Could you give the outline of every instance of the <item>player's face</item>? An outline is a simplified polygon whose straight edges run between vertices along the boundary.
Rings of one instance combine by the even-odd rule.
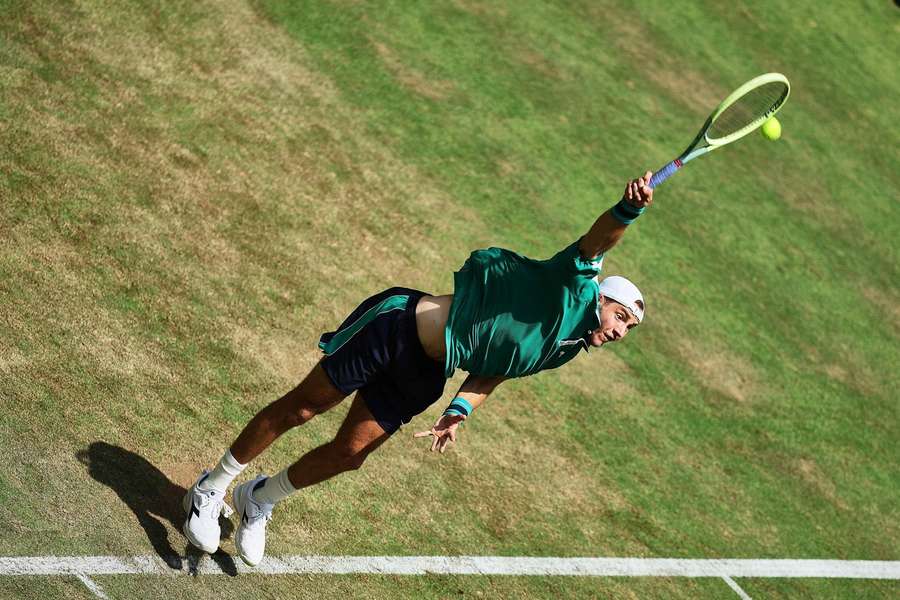
[[[634,327],[638,324],[636,317],[620,303],[603,297],[600,313],[600,326],[587,337],[589,342],[593,347],[598,347],[604,344],[621,340]]]

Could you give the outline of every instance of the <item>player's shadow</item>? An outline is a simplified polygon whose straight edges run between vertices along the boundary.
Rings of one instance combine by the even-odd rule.
[[[89,474],[96,480],[114,490],[125,504],[133,511],[157,554],[173,569],[181,570],[186,561],[191,574],[197,574],[202,552],[188,544],[185,558],[176,552],[169,540],[168,532],[163,522],[168,521],[176,531],[180,531],[185,517],[181,503],[187,489],[169,480],[166,475],[144,458],[133,452],[105,442],[98,441],[91,444],[88,448],[77,453],[78,460],[87,466]],[[211,557],[225,574],[237,575],[235,563],[231,556],[220,549]],[[233,530],[232,522],[224,518],[220,520],[224,537],[230,537]]]

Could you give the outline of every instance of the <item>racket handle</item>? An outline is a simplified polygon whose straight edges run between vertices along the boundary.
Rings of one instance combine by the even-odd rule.
[[[681,168],[683,163],[680,159],[676,159],[663,167],[653,174],[648,185],[651,189],[655,188]]]

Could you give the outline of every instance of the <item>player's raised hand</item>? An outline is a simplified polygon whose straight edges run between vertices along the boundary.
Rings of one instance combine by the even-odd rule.
[[[438,419],[430,430],[418,432],[413,435],[416,438],[432,436],[431,452],[437,450],[443,454],[448,446],[456,441],[457,430],[460,425],[466,418],[464,415],[443,415]]]
[[[626,186],[624,197],[629,204],[637,208],[643,208],[649,206],[652,202],[653,190],[649,185],[652,175],[652,171],[647,171],[644,176],[629,182]]]

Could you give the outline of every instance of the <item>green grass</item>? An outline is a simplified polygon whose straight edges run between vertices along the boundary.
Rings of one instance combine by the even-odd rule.
[[[633,277],[648,298],[648,321],[621,345],[580,358],[563,370],[503,384],[449,456],[430,456],[408,434],[437,415],[437,406],[380,450],[361,471],[300,494],[275,515],[269,550],[276,554],[470,554],[897,559],[898,343],[898,129],[898,10],[876,1],[821,9],[816,3],[714,3],[476,2],[442,3],[262,2],[222,5],[0,2],[0,401],[0,442],[7,458],[0,472],[0,554],[151,554],[160,543],[182,551],[177,509],[164,494],[190,484],[198,469],[213,462],[253,412],[297,382],[317,359],[315,341],[366,296],[392,284],[450,293],[453,272],[474,248],[496,244],[544,258],[577,238],[619,195],[625,179],[671,160],[725,92],[758,72],[781,70],[794,84],[780,142],[770,144],[757,135],[699,161],[658,189],[656,204],[606,259],[605,270]],[[293,578],[266,580],[264,593],[314,596],[325,584],[341,595],[407,595],[719,597],[728,592],[720,581],[326,577],[301,585]],[[753,580],[745,587],[752,597],[890,597],[893,583]],[[278,442],[253,468],[275,470],[333,434],[347,407],[342,406]],[[100,577],[113,598],[136,597],[163,585],[172,598],[214,594],[213,583]],[[79,582],[10,579],[0,589],[29,598],[84,595]],[[118,484],[96,480],[86,466],[98,441],[111,453],[105,460],[136,465]],[[158,517],[167,539],[151,541],[134,513],[143,505]],[[223,579],[227,598],[257,584]]]

